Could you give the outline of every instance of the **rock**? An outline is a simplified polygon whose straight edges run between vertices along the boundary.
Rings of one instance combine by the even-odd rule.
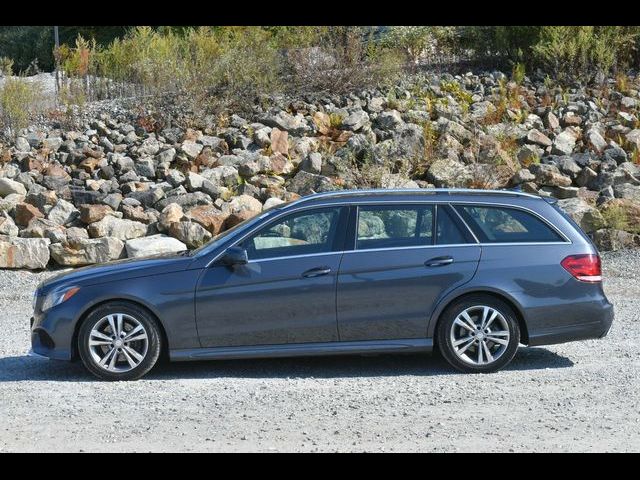
[[[560,124],[558,118],[552,113],[554,112],[549,111],[544,117],[543,122],[544,120],[544,125],[549,129],[553,131],[559,128]]]
[[[108,195],[102,199],[102,203],[109,206],[114,210],[117,210],[123,198],[121,194],[119,193],[113,193]]]
[[[63,199],[59,199],[54,207],[48,212],[47,218],[56,224],[64,226],[74,221],[80,214],[73,204]]]
[[[320,174],[322,170],[322,155],[317,152],[313,152],[308,155],[300,164],[299,170],[314,174]]]
[[[51,244],[49,248],[51,254],[51,258],[58,264],[64,266],[71,266],[75,267],[99,263],[103,263],[118,259],[123,258],[124,254],[124,242],[118,238],[108,237],[103,238],[85,239],[72,246],[66,243],[59,243]]]
[[[432,162],[427,173],[427,180],[431,182],[437,187],[466,187],[471,179],[471,174],[469,170],[464,164],[447,159],[438,159]]]
[[[5,216],[5,214],[0,213],[0,236],[5,235],[11,237],[16,237],[19,233],[19,229],[16,225],[13,219],[9,216]]]
[[[75,227],[71,227],[66,230],[66,242],[71,246],[76,246],[80,245],[89,238],[88,233],[84,228]]]
[[[630,144],[631,144],[638,150],[640,150],[640,129],[634,129],[629,132],[625,135],[626,141]],[[2,193],[2,188],[0,183],[0,196]]]
[[[640,186],[637,186],[625,183],[626,184],[615,185],[613,186],[615,195],[618,198],[628,199],[636,203],[640,203]]]
[[[107,237],[113,237],[122,240],[127,240],[144,236],[147,234],[148,227],[144,223],[123,219],[117,218],[108,214],[100,221],[90,224],[87,229],[89,234],[92,238]]]
[[[24,185],[16,181],[6,178],[0,178],[0,197],[5,197],[11,194],[27,195],[27,191]]]
[[[580,187],[587,187],[593,184],[599,175],[595,171],[588,167],[585,167],[575,178],[576,185]]]
[[[562,119],[562,122],[564,126],[578,126],[582,124],[582,118],[575,113],[575,112],[570,111],[566,113],[565,114]]]
[[[272,128],[270,135],[270,141],[271,149],[273,153],[279,153],[283,155],[288,155],[289,150],[288,135],[289,135],[287,131],[284,131],[277,128]]]
[[[179,221],[171,224],[168,230],[169,234],[184,243],[190,248],[197,248],[208,242],[213,236],[203,227],[198,223],[190,221]]]
[[[248,195],[239,195],[241,196],[234,197],[229,203],[230,212],[235,213],[246,210],[256,212],[260,212],[262,209],[262,203],[258,200]]]
[[[167,231],[171,224],[181,221],[184,214],[182,207],[176,203],[171,203],[162,209],[158,222],[158,228],[162,231]]]
[[[631,109],[635,108],[638,104],[638,100],[634,98],[626,96],[625,96],[620,100],[621,104],[624,108]]]
[[[381,176],[380,181],[380,187],[387,189],[416,189],[420,186],[414,181],[402,174],[398,173],[386,173]]]
[[[544,148],[548,147],[552,145],[552,141],[545,135],[536,129],[532,129],[527,133],[526,140],[528,143],[532,143],[540,146]]]
[[[599,229],[593,235],[594,242],[598,248],[603,251],[610,251],[628,248],[637,248],[640,244],[640,235],[634,234],[624,231],[612,229]]]
[[[231,228],[249,219],[254,217],[258,212],[247,210],[243,210],[245,211],[241,211],[234,213],[230,214],[225,221],[224,229],[226,230]]]
[[[535,175],[531,173],[528,169],[523,168],[518,171],[511,179],[511,185],[518,185],[522,183],[535,181]]]
[[[157,234],[151,236],[128,240],[124,243],[128,258],[135,258],[168,253],[175,253],[187,250],[187,246],[182,242],[175,238],[161,234]]]
[[[574,150],[577,138],[574,132],[568,128],[567,128],[555,138],[553,144],[551,153],[559,155],[570,155]]]
[[[361,130],[365,126],[369,124],[369,115],[365,111],[361,110],[356,110],[351,113],[343,120],[342,124],[342,128],[348,130],[355,132]]]
[[[99,205],[85,204],[79,206],[80,215],[80,219],[83,223],[88,224],[94,223],[99,221],[103,219],[104,217],[113,213],[113,211],[111,207],[107,205]]]
[[[20,136],[16,138],[15,143],[15,147],[17,151],[22,152],[30,152],[31,150],[31,146],[28,141],[25,137]]]
[[[278,114],[272,117],[268,116],[261,119],[261,122],[270,127],[276,127],[280,129],[289,132],[290,134],[298,136],[308,132],[311,130],[306,121],[303,115],[299,113],[294,116],[284,111],[280,111]]]
[[[46,268],[50,258],[49,248],[50,240],[41,238],[0,237],[0,268],[21,269],[42,269]]]
[[[203,145],[196,142],[192,140],[185,140],[181,146],[181,150],[190,160],[194,160],[201,152],[203,148]]]
[[[566,187],[572,184],[571,178],[563,175],[555,165],[542,164],[531,165],[529,169],[535,176],[536,180],[535,180],[538,185],[555,187],[558,186],[562,186]]]
[[[186,209],[187,208],[198,205],[205,205],[213,203],[211,197],[203,192],[193,192],[191,193],[184,193],[168,196],[158,202],[154,207],[161,212],[168,204],[175,203]]]
[[[15,208],[15,220],[16,224],[24,227],[28,225],[32,219],[37,218],[41,218],[45,216],[39,209],[32,205],[28,203],[18,203]]]
[[[185,215],[188,219],[195,221],[201,225],[213,235],[217,235],[222,231],[227,215],[223,213],[216,207],[212,205],[207,205],[203,206],[196,206],[187,211]]]
[[[302,195],[326,191],[336,190],[337,188],[328,177],[303,171],[299,171],[289,182],[287,189],[292,192]]]
[[[376,119],[376,125],[383,130],[391,130],[403,124],[404,122],[400,114],[397,110],[389,110],[391,111],[386,111],[379,114]]]
[[[633,115],[627,112],[626,112],[621,111],[617,113],[617,118],[619,122],[623,125],[627,127],[632,128],[634,127],[638,119]]]
[[[539,163],[540,159],[544,152],[539,146],[535,145],[525,145],[520,148],[517,154],[517,159],[522,165],[526,166],[530,165],[534,163]]]
[[[253,140],[259,147],[263,148],[267,148],[271,143],[271,127],[263,127],[254,131]]]
[[[267,199],[263,205],[263,211],[271,208],[276,207],[285,203],[285,201],[276,197],[272,197]]]
[[[594,207],[588,204],[585,200],[578,198],[571,198],[567,199],[558,200],[558,206],[571,216],[578,225],[587,233],[591,233],[605,226],[605,221],[601,213]]]

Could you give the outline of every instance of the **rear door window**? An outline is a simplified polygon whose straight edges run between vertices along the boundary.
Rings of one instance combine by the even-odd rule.
[[[437,207],[436,245],[450,245],[471,243],[470,242],[461,230],[457,223],[452,217],[447,207],[440,205]]]
[[[433,205],[401,205],[399,206],[360,206],[358,210],[357,236],[356,249],[394,248],[433,245]]]
[[[553,242],[564,241],[564,239],[546,223],[530,213],[519,209],[507,207],[476,205],[456,205],[454,206],[482,243],[517,243],[540,242]]]

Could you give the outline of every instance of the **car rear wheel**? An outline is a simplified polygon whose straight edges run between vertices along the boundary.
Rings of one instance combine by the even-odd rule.
[[[111,302],[100,306],[90,313],[80,327],[78,338],[78,348],[82,362],[91,373],[104,380],[134,380],[140,378],[153,368],[159,358],[161,347],[161,336],[156,320],[145,310],[135,305],[123,302]]]
[[[437,329],[437,343],[444,358],[455,368],[464,372],[487,373],[501,369],[511,361],[517,350],[520,339],[520,333],[516,315],[508,304],[494,297],[486,295],[470,295],[455,302],[446,309],[442,315]]]

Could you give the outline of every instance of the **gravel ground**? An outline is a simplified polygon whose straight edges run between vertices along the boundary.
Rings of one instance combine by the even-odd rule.
[[[521,348],[508,369],[491,375],[465,375],[456,373],[437,356],[413,355],[226,361],[162,365],[138,382],[106,383],[94,380],[80,365],[26,357],[32,289],[49,273],[0,272],[0,451],[636,451],[640,450],[640,359],[637,348],[640,339],[640,251],[604,254],[605,289],[617,312],[613,327],[606,339],[535,348]]]

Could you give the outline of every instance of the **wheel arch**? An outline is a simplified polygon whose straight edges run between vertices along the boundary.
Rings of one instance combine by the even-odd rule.
[[[162,344],[161,345],[161,358],[168,358],[169,346],[168,338],[165,327],[158,313],[151,307],[141,300],[136,298],[118,297],[104,298],[88,305],[81,311],[75,323],[71,344],[71,361],[79,360],[78,343],[78,335],[81,326],[91,312],[97,308],[108,303],[115,302],[128,303],[144,310],[157,322],[161,335]]]
[[[481,294],[490,296],[502,301],[511,307],[516,315],[516,319],[520,330],[520,343],[527,345],[529,342],[529,337],[526,319],[521,305],[513,296],[506,292],[489,287],[476,287],[468,290],[453,292],[440,301],[433,312],[430,318],[427,334],[428,338],[433,338],[435,343],[437,327],[443,312],[453,303],[464,297]]]

